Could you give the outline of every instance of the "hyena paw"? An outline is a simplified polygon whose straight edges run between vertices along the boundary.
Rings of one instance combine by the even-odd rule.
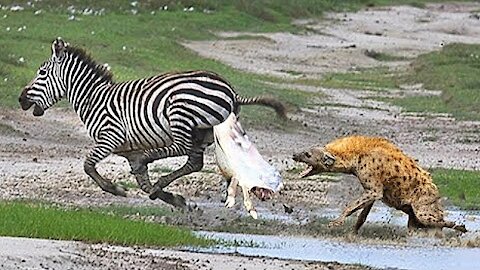
[[[341,226],[344,224],[345,220],[342,218],[338,218],[334,220],[333,219],[330,223],[329,221],[328,227],[332,228],[333,227]]]

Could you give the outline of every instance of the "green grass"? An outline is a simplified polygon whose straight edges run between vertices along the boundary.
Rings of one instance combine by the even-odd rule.
[[[223,1],[207,0],[195,1],[191,0],[183,1],[164,0],[156,1],[139,1],[135,7],[128,0],[97,1],[77,0],[58,1],[50,0],[35,2],[25,0],[11,1],[2,0],[1,5],[21,4],[26,10],[15,12],[0,9],[0,102],[0,106],[18,107],[17,99],[21,90],[32,78],[37,68],[50,54],[51,41],[59,35],[72,44],[86,48],[99,63],[109,63],[117,81],[129,80],[175,70],[205,69],[215,71],[229,80],[239,93],[249,96],[263,94],[274,95],[297,106],[302,106],[309,101],[312,94],[306,95],[290,89],[279,89],[261,82],[267,80],[264,76],[244,73],[213,60],[204,59],[181,45],[182,41],[212,39],[215,31],[238,31],[261,32],[286,31],[295,32],[301,30],[291,24],[293,18],[318,17],[327,11],[355,10],[367,6],[397,4],[422,4],[429,1],[419,0],[392,1],[388,0],[352,0],[348,1],[312,0],[280,1],[260,0],[227,0]],[[271,114],[255,107],[245,107],[247,118],[255,122],[275,122]],[[93,9],[94,14],[100,12],[99,16],[80,14],[87,8]],[[75,10],[75,20],[67,20],[72,13],[71,5]],[[186,12],[182,9],[194,6],[194,11]],[[27,2],[34,3],[35,7],[30,7]],[[39,15],[33,13],[41,9]],[[132,9],[138,12],[134,16]],[[162,10],[167,5],[169,10]]]
[[[117,181],[118,184],[124,188],[129,189],[137,189],[139,188],[137,183],[136,183],[129,181],[123,180],[119,180],[121,181]]]
[[[359,69],[355,72],[339,73],[333,73],[325,75],[323,79],[319,80],[309,80],[299,81],[300,83],[304,83],[312,85],[316,85],[331,88],[341,88],[365,90],[375,90],[380,91],[388,89],[397,89],[403,80],[402,74],[393,71],[386,67],[380,67],[376,68]]]
[[[110,205],[108,206],[91,208],[93,211],[115,216],[124,217],[135,216],[150,217],[155,216],[153,217],[172,216],[172,211],[168,208],[157,206],[138,206],[116,205]]]
[[[156,173],[170,173],[174,171],[174,169],[166,166],[158,166],[158,165],[154,167],[149,171]]]
[[[433,113],[447,113],[460,120],[480,120],[480,76],[480,45],[456,44],[449,44],[440,51],[424,54],[413,60],[409,68],[405,71],[391,70],[386,67],[360,69],[354,72],[336,73],[328,74],[320,80],[308,79],[298,79],[293,82],[297,83],[332,88],[341,88],[365,90],[375,90],[380,91],[390,89],[397,89],[404,84],[414,84],[421,83],[426,90],[441,90],[441,96],[414,96],[402,98],[379,98],[379,100],[390,102],[401,107],[406,111],[410,112]],[[392,60],[390,56],[381,54],[374,57],[386,60]]]
[[[439,188],[441,195],[449,198],[450,201],[457,206],[463,209],[476,210],[480,210],[480,172],[478,171],[455,170],[451,169],[441,169],[433,169],[432,172],[434,182]]]
[[[106,242],[111,244],[130,245],[163,246],[206,245],[213,244],[212,241],[194,236],[190,231],[163,225],[125,219],[115,215],[110,215],[91,210],[82,209],[78,210],[64,209],[52,206],[35,203],[11,202],[0,202],[0,235],[5,236],[71,240],[76,240],[94,243]]]
[[[442,94],[438,97],[415,97],[393,100],[393,103],[402,106],[408,111],[427,112],[448,113],[452,114],[455,118],[465,120],[480,120],[480,76],[480,45],[455,44],[451,44],[444,47],[441,51],[429,53],[421,56],[413,62],[411,70],[408,77],[410,81],[422,83],[426,89],[437,90],[441,90]]]

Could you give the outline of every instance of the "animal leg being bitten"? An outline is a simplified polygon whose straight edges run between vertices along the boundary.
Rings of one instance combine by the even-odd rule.
[[[235,202],[236,191],[238,184],[238,180],[234,177],[230,179],[230,182],[227,188],[227,195],[225,203],[225,207],[228,208],[230,208],[234,206]]]
[[[257,219],[258,217],[256,210],[254,207],[250,197],[249,191],[246,187],[242,186],[242,190],[244,202],[244,205],[246,209],[249,213],[254,219]]]
[[[361,197],[356,200],[352,202],[345,208],[340,216],[336,219],[330,222],[328,226],[331,227],[344,225],[345,219],[353,213],[360,209],[364,208],[368,205],[373,204],[375,200],[378,200],[382,198],[383,194],[382,190],[380,189],[375,191],[373,190],[368,190],[363,193]],[[366,217],[367,212],[364,216]]]

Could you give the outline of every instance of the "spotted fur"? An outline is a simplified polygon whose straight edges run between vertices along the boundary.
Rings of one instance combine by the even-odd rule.
[[[348,204],[339,217],[330,223],[331,226],[342,225],[347,217],[358,210],[362,209],[355,226],[356,233],[363,224],[374,202],[379,199],[389,206],[402,211],[409,215],[408,225],[409,229],[418,228],[439,228],[448,227],[462,232],[466,232],[464,225],[458,225],[453,222],[444,220],[444,211],[441,205],[438,188],[433,182],[430,173],[419,166],[416,161],[406,155],[396,146],[389,141],[383,138],[359,136],[351,136],[332,141],[324,147],[314,147],[307,151],[294,155],[294,160],[310,165],[303,176],[308,176],[323,172],[336,172],[356,175],[364,189],[364,193],[357,199]]]

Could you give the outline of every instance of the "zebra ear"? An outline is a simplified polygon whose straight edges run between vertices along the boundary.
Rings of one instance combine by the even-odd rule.
[[[63,59],[65,52],[65,50],[68,45],[68,43],[66,43],[59,37],[53,41],[52,46],[52,56],[58,60],[59,61],[61,61]]]

